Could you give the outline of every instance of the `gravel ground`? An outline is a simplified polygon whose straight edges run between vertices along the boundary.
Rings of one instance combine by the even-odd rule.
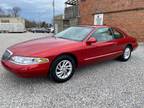
[[[59,84],[53,82],[45,78],[41,78],[25,79],[19,78],[3,69],[0,64],[0,108],[84,108],[140,108],[144,108],[144,46],[142,43],[137,50],[133,53],[131,59],[127,62],[121,62],[113,60],[97,64],[90,65],[83,68],[77,69],[76,73],[72,79],[65,83]],[[48,36],[48,34],[37,34],[26,33],[22,34],[0,34],[0,57],[5,49],[12,44],[26,40],[43,36]]]

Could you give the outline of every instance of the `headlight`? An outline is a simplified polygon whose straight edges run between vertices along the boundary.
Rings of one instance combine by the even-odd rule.
[[[39,64],[49,62],[49,59],[45,58],[38,58],[28,57],[14,56],[12,57],[11,57],[10,61],[16,64],[25,65],[35,64]]]

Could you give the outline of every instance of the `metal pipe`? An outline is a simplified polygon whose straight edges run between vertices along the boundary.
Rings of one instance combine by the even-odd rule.
[[[78,17],[77,15],[78,21],[78,26],[80,23],[80,9],[79,0],[76,0],[77,4],[78,12]]]
[[[53,0],[53,22],[54,32],[55,34],[55,0]]]

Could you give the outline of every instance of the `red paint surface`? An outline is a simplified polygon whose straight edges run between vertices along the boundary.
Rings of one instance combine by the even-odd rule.
[[[123,53],[124,48],[129,44],[132,45],[133,49],[135,49],[138,45],[136,39],[128,35],[119,29],[118,30],[125,35],[124,38],[119,39],[115,39],[111,41],[105,42],[97,42],[90,45],[86,43],[88,39],[91,35],[91,33],[88,35],[86,39],[81,42],[63,39],[52,37],[43,38],[35,40],[32,40],[17,44],[10,47],[8,49],[13,52],[13,56],[17,55],[18,56],[38,57],[41,58],[48,58],[50,63],[31,65],[19,65],[12,63],[8,60],[3,60],[1,61],[3,66],[8,70],[12,72],[18,76],[25,77],[32,77],[47,76],[49,72],[52,62],[59,56],[63,54],[69,54],[75,56],[75,57],[77,60],[78,66],[81,66],[90,63],[94,62],[98,62],[106,60],[113,59],[119,56]],[[105,27],[103,26],[93,26],[94,29],[100,27]]]

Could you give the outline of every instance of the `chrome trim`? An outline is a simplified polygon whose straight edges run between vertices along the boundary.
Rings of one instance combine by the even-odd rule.
[[[124,52],[124,58],[127,59],[129,58],[131,53],[131,49],[128,47],[127,47]]]
[[[10,58],[13,54],[10,50],[6,49],[6,52],[7,50],[10,54],[10,56],[9,56]]]
[[[98,56],[88,58],[84,59],[85,61],[95,59],[100,58],[111,55],[121,53],[123,53],[123,51],[117,51],[117,52],[106,54]]]
[[[73,69],[72,63],[68,60],[63,60],[59,62],[56,67],[55,72],[56,72],[56,76],[60,79],[64,79],[68,78],[71,74]]]

